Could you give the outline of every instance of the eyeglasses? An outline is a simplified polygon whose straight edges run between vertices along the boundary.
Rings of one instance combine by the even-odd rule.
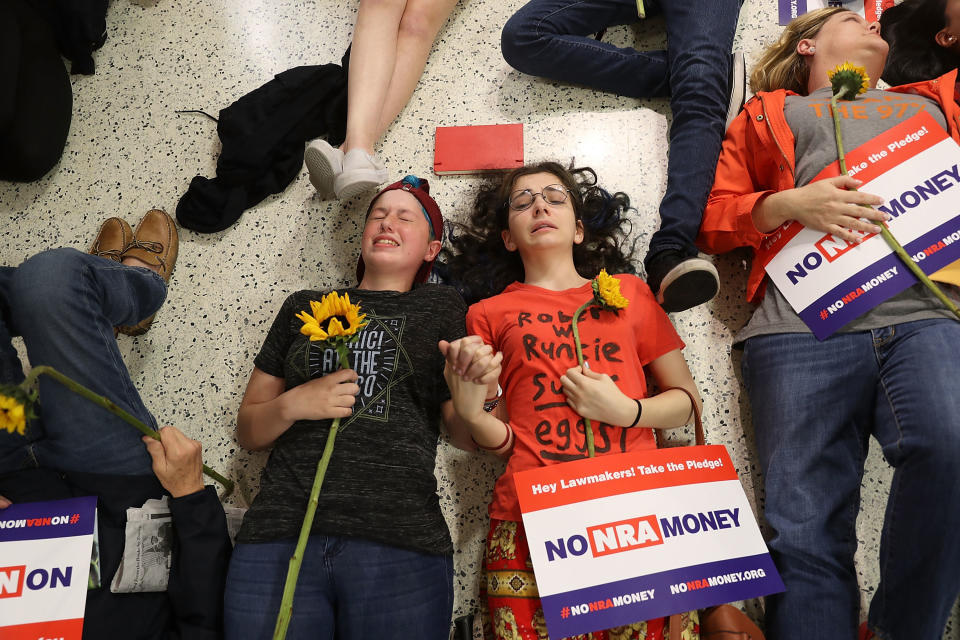
[[[516,211],[523,211],[530,207],[535,201],[537,195],[540,195],[546,203],[553,205],[558,205],[564,203],[567,199],[567,195],[570,191],[560,184],[552,184],[544,187],[541,192],[536,193],[528,189],[520,190],[513,193],[510,197],[508,203],[511,210]]]

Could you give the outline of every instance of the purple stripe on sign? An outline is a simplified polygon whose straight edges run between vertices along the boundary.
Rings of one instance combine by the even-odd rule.
[[[778,0],[779,14],[779,23],[781,26],[786,25],[794,18],[807,12],[807,4],[806,0]]]
[[[850,322],[918,281],[896,254],[891,254],[862,270],[832,289],[799,313],[800,317],[819,340],[823,340]],[[918,263],[925,273],[930,274],[955,261],[960,259],[960,221],[953,219],[926,233],[905,246],[907,253],[912,256],[924,255]],[[897,273],[884,280],[884,274],[888,274],[891,268],[896,268]],[[866,283],[870,288],[864,289]]]
[[[541,602],[551,637],[566,637],[633,623],[723,603],[737,601],[783,591],[784,586],[769,555],[763,554],[703,564],[542,597]]]
[[[0,542],[45,539],[89,535],[93,533],[97,501],[96,496],[89,496],[55,501],[23,503],[16,503],[0,511]]]

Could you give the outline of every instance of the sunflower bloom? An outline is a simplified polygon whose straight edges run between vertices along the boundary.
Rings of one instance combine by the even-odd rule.
[[[870,80],[865,68],[846,62],[827,72],[833,94],[839,99],[853,98],[866,92],[870,85]]]
[[[10,433],[17,433],[21,435],[25,435],[26,421],[26,409],[22,400],[17,396],[22,394],[12,393],[8,395],[4,393],[0,393],[0,430],[5,430]]]
[[[629,302],[620,292],[620,280],[611,276],[603,269],[592,282],[592,287],[596,304],[602,308],[608,310],[617,310],[626,308]]]
[[[305,311],[298,313],[296,317],[304,323],[300,330],[302,334],[308,336],[311,341],[323,341],[333,338],[348,338],[353,336],[367,323],[363,321],[367,315],[360,313],[359,305],[350,304],[349,295],[345,293],[342,297],[335,292],[331,292],[322,298],[322,302],[310,301],[312,314]]]

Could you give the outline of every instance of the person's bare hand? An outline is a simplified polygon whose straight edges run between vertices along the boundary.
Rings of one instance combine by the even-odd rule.
[[[152,469],[164,488],[175,498],[194,493],[204,488],[202,473],[202,448],[200,443],[187,437],[175,427],[165,426],[159,430],[160,441],[148,436],[142,438],[153,461]]]
[[[332,373],[310,380],[287,391],[284,399],[286,416],[292,420],[317,420],[349,417],[352,413],[360,388],[356,383],[358,376],[353,369],[341,369]]]
[[[588,367],[575,366],[567,370],[560,380],[568,405],[583,417],[619,426],[629,425],[636,411],[636,403],[622,393],[616,383],[609,375],[593,371]]]
[[[828,233],[854,243],[862,241],[864,234],[880,233],[880,227],[874,223],[888,219],[887,214],[872,207],[884,203],[883,198],[872,194],[851,190],[863,183],[849,176],[839,176],[834,178],[812,182],[802,187],[778,193],[780,214],[785,220],[792,219],[809,228]]]
[[[499,377],[502,358],[502,353],[495,353],[492,346],[485,344],[482,338],[474,335],[458,339],[451,342],[444,340],[439,341],[438,346],[445,357],[447,367],[466,381],[478,384],[495,384]]]
[[[11,506],[12,502],[4,496],[0,495],[0,509],[3,509],[8,507]]]
[[[442,340],[437,344],[445,359],[444,374],[456,412],[465,420],[471,420],[483,413],[484,402],[490,395],[491,389],[494,396],[501,369],[502,354],[494,354],[493,349],[477,336],[469,336],[450,342]]]

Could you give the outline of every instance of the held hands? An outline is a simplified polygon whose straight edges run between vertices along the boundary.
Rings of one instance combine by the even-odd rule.
[[[147,436],[142,438],[153,461],[152,469],[163,487],[175,498],[191,494],[203,489],[201,444],[187,437],[175,427],[165,426],[159,430],[160,437],[159,441]]]
[[[769,232],[787,220],[794,220],[809,228],[829,233],[853,243],[859,243],[865,234],[880,233],[880,227],[872,223],[888,219],[888,215],[871,207],[882,204],[884,200],[880,196],[849,190],[861,186],[861,181],[848,176],[839,176],[834,178],[813,182],[801,187],[773,194],[761,203],[761,219],[755,221],[759,230]]]
[[[446,361],[444,373],[457,413],[466,420],[483,412],[483,404],[486,399],[494,397],[497,392],[497,384],[501,371],[502,353],[497,353],[478,336],[469,336],[450,342],[442,340],[437,344]]]
[[[303,420],[319,420],[331,418],[344,418],[350,416],[360,388],[356,383],[358,376],[353,369],[341,369],[334,372],[311,380],[285,392],[284,405],[285,416],[292,421]]]
[[[631,424],[635,418],[637,410],[636,402],[623,393],[609,375],[595,372],[589,369],[589,364],[583,367],[577,366],[569,369],[560,379],[568,405],[583,417],[617,426],[626,426]]]

